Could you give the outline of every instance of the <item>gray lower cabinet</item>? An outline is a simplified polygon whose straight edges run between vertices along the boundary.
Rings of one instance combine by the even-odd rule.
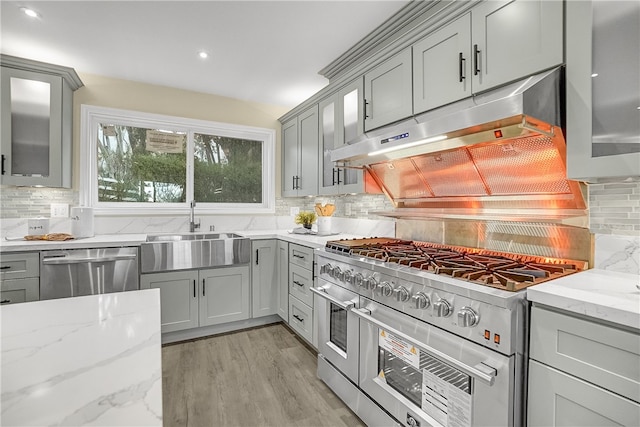
[[[39,300],[39,252],[27,252],[23,253],[4,254],[0,260],[0,304],[4,305]]]
[[[249,271],[247,266],[241,267],[231,267],[146,274],[141,275],[140,283],[141,289],[159,288],[161,300],[161,329],[163,333],[189,329],[201,326],[215,325],[250,318]]]
[[[251,242],[252,248],[252,262],[251,273],[252,314],[254,318],[276,314],[278,309],[278,274],[276,261],[277,253],[277,240],[272,239],[268,240],[256,240]]]
[[[278,267],[277,302],[277,314],[286,322],[288,322],[289,316],[289,288],[288,284],[289,258],[289,245],[286,241],[277,240],[277,263]]]
[[[309,289],[313,284],[314,277],[313,272],[313,248],[290,243],[289,248],[288,286],[289,292],[289,313],[288,322],[291,328],[307,341],[317,348],[316,337],[314,336],[313,321],[313,295]]]
[[[598,426],[619,425],[640,426],[640,331],[611,325],[587,318],[534,305],[531,314],[530,352],[528,394],[528,426],[565,426],[569,425]]]

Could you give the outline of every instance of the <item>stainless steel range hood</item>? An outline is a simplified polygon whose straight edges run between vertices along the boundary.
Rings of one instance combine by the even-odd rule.
[[[377,213],[397,217],[420,217],[429,216],[484,219],[528,220],[539,218],[563,222],[566,218],[583,217],[579,222],[582,227],[586,217],[585,188],[581,183],[566,179],[566,145],[562,129],[563,107],[562,68],[557,68],[504,87],[433,110],[400,123],[370,132],[365,137],[331,153],[331,159],[339,165],[364,168],[397,208],[394,212]]]
[[[561,97],[562,68],[557,68],[489,92],[471,97],[411,118],[400,123],[369,132],[358,140],[349,141],[349,145],[333,150],[330,159],[335,162],[343,162],[351,166],[362,166],[382,161],[453,149],[465,146],[534,133],[550,133],[552,125],[561,127],[563,115]],[[502,130],[502,137],[497,137],[494,131]]]

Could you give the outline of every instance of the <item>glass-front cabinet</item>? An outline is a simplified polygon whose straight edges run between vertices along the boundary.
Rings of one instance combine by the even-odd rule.
[[[640,3],[636,1],[611,1],[596,0],[592,1],[566,1],[567,15],[566,31],[567,45],[566,59],[567,87],[567,164],[569,178],[596,182],[601,178],[623,178],[640,176]]]
[[[363,91],[363,79],[359,78],[319,103],[320,125],[319,158],[319,194],[363,193],[362,170],[358,169],[340,167],[331,161],[331,150],[340,147],[357,139],[363,135],[364,127],[363,121],[364,117],[363,108],[364,104]]]
[[[1,108],[1,171],[0,180],[3,185],[14,185],[60,187],[71,188],[72,152],[72,116],[73,90],[83,85],[74,71],[65,67],[52,66],[33,61],[2,55],[1,60]]]

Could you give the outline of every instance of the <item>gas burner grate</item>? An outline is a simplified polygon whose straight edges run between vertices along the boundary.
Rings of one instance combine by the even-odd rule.
[[[586,262],[547,258],[518,254],[504,253],[480,249],[444,245],[425,242],[414,242],[395,239],[384,239],[377,238],[370,240],[346,241],[349,245],[344,245],[344,241],[336,241],[349,249],[346,253],[357,256],[361,256],[386,262],[461,279],[483,285],[510,291],[518,291],[527,287],[579,271],[586,268]],[[327,248],[335,242],[327,242]]]

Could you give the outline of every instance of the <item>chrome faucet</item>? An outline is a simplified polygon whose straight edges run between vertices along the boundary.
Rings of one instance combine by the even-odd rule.
[[[196,229],[200,228],[200,224],[199,220],[196,224],[195,219],[195,215],[194,211],[196,204],[195,200],[190,201],[190,224],[189,222],[190,228],[190,232],[194,232]]]

